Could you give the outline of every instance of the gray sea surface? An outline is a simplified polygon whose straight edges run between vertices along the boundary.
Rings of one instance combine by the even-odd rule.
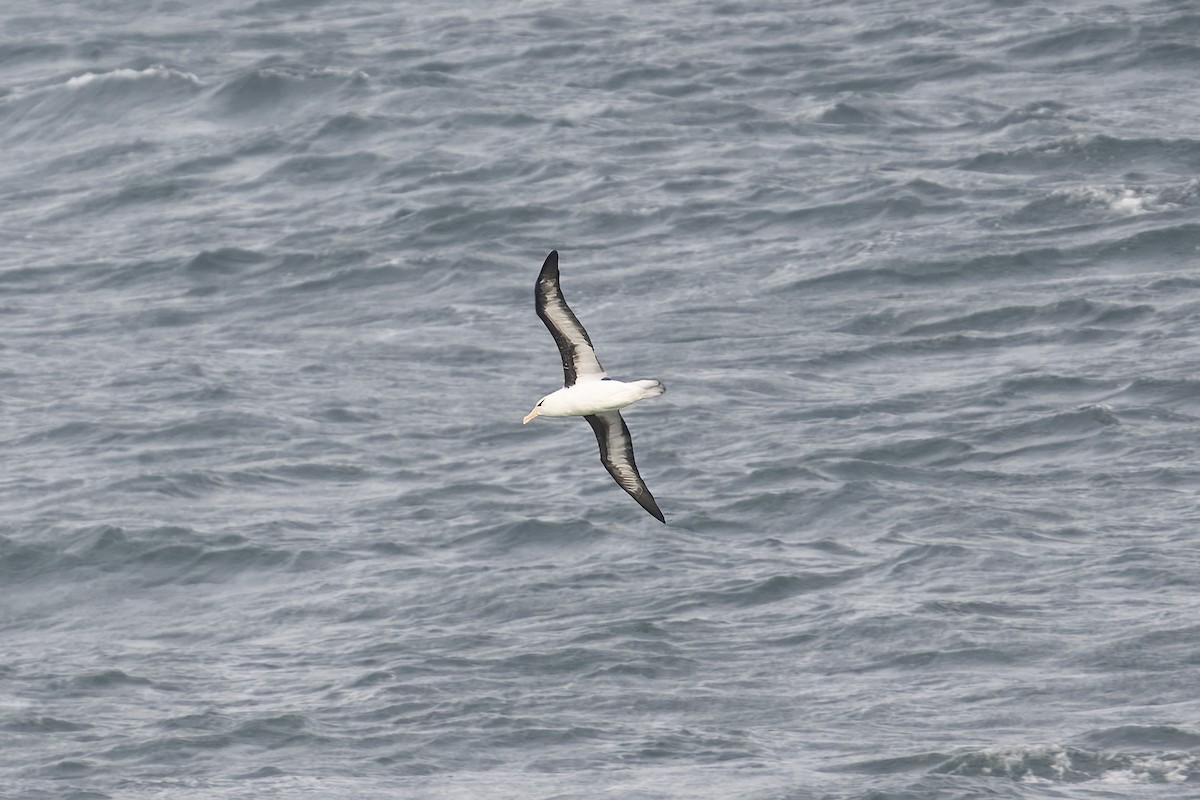
[[[851,800],[1200,797],[1200,8],[1191,0],[930,3],[911,0],[547,2],[5,0],[0,26],[0,798],[457,798]],[[563,289],[615,378],[660,378],[669,392],[626,410],[641,470],[670,524],[656,522],[609,479],[584,421],[520,418],[563,379],[556,348],[533,310],[533,279],[550,249],[560,250]]]

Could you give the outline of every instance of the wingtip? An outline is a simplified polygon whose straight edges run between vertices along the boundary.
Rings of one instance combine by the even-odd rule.
[[[544,261],[540,271],[538,279],[540,283],[544,279],[552,278],[556,279],[558,272],[558,250],[552,250],[548,255]]]
[[[665,525],[667,524],[663,513],[652,496],[647,497],[641,497],[635,498],[649,514]]]

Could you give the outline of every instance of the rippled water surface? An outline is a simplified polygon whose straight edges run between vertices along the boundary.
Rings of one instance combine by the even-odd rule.
[[[307,0],[195,3],[12,0],[0,27],[0,796],[18,798],[670,798],[833,799],[1195,797],[1200,776],[1200,466],[1200,104],[1200,14],[1192,2],[875,1],[437,4]],[[579,420],[519,420],[562,376],[553,342],[533,312],[533,278],[552,248],[561,251],[564,290],[615,377],[662,379],[669,393],[627,410],[642,472],[670,525],[651,519],[604,474],[590,428]]]

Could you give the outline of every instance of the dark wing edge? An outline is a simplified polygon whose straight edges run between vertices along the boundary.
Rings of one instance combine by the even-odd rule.
[[[603,375],[604,371],[596,356],[590,338],[581,323],[568,306],[561,292],[558,267],[558,253],[555,249],[546,257],[535,285],[535,307],[537,314],[552,335],[559,350],[564,372],[564,386],[570,386],[575,383],[579,373]]]
[[[632,438],[627,426],[619,412],[610,411],[584,417],[594,430],[599,446],[601,461],[616,483],[629,494],[649,513],[665,525],[665,517],[638,472],[634,457]]]

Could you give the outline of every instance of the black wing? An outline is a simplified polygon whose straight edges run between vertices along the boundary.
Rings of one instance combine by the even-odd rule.
[[[603,377],[606,373],[598,361],[588,334],[567,304],[562,294],[559,281],[558,254],[556,250],[548,255],[541,269],[535,287],[535,304],[536,312],[551,333],[560,352],[564,373],[564,386],[572,386],[579,377]]]
[[[654,498],[639,475],[635,462],[631,435],[620,413],[615,410],[584,417],[594,430],[599,444],[601,460],[618,485],[628,493],[650,514],[665,524],[665,519]]]

